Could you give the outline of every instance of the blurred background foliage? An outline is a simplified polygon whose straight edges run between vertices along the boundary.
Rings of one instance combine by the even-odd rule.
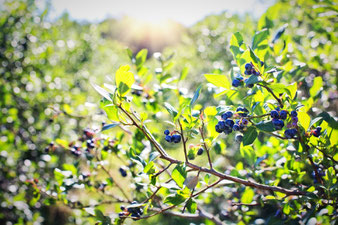
[[[290,83],[297,81],[302,101],[312,116],[324,111],[336,116],[338,106],[337,77],[337,63],[338,47],[336,41],[338,36],[337,23],[337,5],[332,1],[299,0],[279,1],[257,20],[249,15],[234,15],[228,12],[209,16],[189,28],[173,22],[160,26],[145,24],[126,17],[120,20],[108,19],[98,24],[72,21],[66,13],[54,21],[48,20],[48,8],[44,9],[38,8],[35,1],[31,0],[21,1],[5,1],[0,8],[0,109],[0,224],[92,224],[93,220],[82,211],[71,211],[68,207],[40,198],[30,183],[35,177],[43,185],[49,186],[54,185],[54,168],[64,168],[78,161],[57,148],[52,154],[45,154],[44,149],[53,140],[57,140],[57,144],[64,145],[68,144],[67,140],[75,140],[85,127],[100,128],[104,113],[98,109],[99,96],[93,90],[91,83],[101,83],[114,74],[119,65],[131,63],[125,48],[129,47],[135,56],[141,49],[148,48],[147,61],[142,68],[133,68],[138,74],[145,75],[137,81],[143,91],[138,106],[147,112],[154,112],[161,107],[161,101],[176,101],[169,95],[174,93],[178,96],[191,94],[201,82],[205,82],[203,73],[211,73],[232,75],[231,66],[235,63],[229,48],[230,36],[239,30],[247,44],[255,32],[267,28],[271,38],[268,43],[272,57],[265,59],[268,64],[278,63],[289,73],[279,76],[281,82]],[[234,104],[240,100],[239,96],[212,98],[219,91],[210,84],[199,100],[201,105]],[[236,162],[243,157],[235,148],[231,152],[231,140],[227,140],[218,147],[223,150],[228,147],[227,152],[217,152],[228,159],[218,158],[219,165],[225,162],[242,171],[244,165]],[[225,209],[222,190],[204,195],[206,204],[215,215]],[[176,222],[189,225],[190,221],[164,216],[160,216],[139,223],[150,224],[172,224]],[[250,214],[244,210],[231,216],[230,221],[235,222],[240,218],[249,223]],[[267,217],[275,213],[268,208],[263,208],[254,214]],[[163,98],[156,96],[156,87],[163,91]],[[314,94],[310,93],[314,83],[320,88]],[[153,128],[159,132],[167,125],[163,124]],[[278,150],[279,142],[272,142],[273,146]],[[97,198],[99,194],[92,190],[92,197]],[[162,52],[163,61],[155,59],[161,56],[157,52]],[[151,84],[156,84],[154,89],[147,91]],[[179,154],[175,149],[171,147],[172,154]],[[119,168],[115,161],[111,168]],[[115,212],[116,208],[109,208],[110,212]],[[174,90],[179,86],[179,93]],[[138,95],[136,87],[134,94]],[[118,131],[115,136],[121,135]]]

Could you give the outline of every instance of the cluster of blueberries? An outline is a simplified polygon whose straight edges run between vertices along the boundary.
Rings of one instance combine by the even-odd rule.
[[[133,201],[129,207],[122,206],[120,207],[122,211],[118,214],[120,218],[123,217],[127,217],[130,213],[133,218],[133,220],[137,220],[137,218],[139,218],[143,215],[143,211],[140,207],[136,206],[138,205],[138,203],[137,201]]]
[[[245,70],[244,74],[247,75],[252,75],[259,76],[260,74],[260,72],[255,69],[252,63],[246,63],[245,66]],[[232,86],[236,87],[241,86],[247,81],[247,79],[243,80],[245,79],[241,76],[236,76],[232,83]],[[249,88],[251,88],[255,85],[253,84],[248,84],[247,87]],[[261,65],[263,66],[264,64],[265,63],[261,61]]]
[[[270,114],[270,115],[272,118],[272,123],[275,129],[277,130],[281,130],[284,126],[284,122],[283,120],[287,119],[288,112],[285,110],[280,110],[280,109],[278,106],[276,109],[271,111]]]
[[[170,135],[170,131],[169,130],[165,130],[164,133],[166,136],[165,135],[165,140],[170,143],[172,142],[177,143],[179,143],[181,140],[181,136],[178,134],[176,134]]]
[[[230,134],[233,130],[236,131],[243,131],[246,126],[247,126],[249,121],[245,118],[243,117],[247,117],[249,111],[245,108],[243,107],[239,107],[236,109],[236,113],[241,117],[240,119],[236,119],[235,122],[230,118],[234,115],[233,114],[230,110],[226,112],[221,115],[222,120],[218,122],[216,126],[215,127],[216,132],[221,133]],[[242,134],[238,134],[234,137],[237,142],[241,142],[243,138]]]

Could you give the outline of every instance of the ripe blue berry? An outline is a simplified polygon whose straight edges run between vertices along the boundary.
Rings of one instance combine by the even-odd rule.
[[[226,128],[223,132],[226,134],[230,134],[232,132],[232,128],[230,127],[226,127]]]
[[[320,132],[322,128],[319,126],[317,128],[316,126],[316,130],[319,132]]]
[[[245,70],[247,71],[252,69],[252,65],[250,63],[246,63],[245,66]]]
[[[257,71],[255,69],[253,72],[253,75],[258,76],[261,74]]]
[[[318,137],[320,136],[320,131],[316,130],[312,130],[312,132],[313,136]]]
[[[283,120],[285,120],[287,117],[287,111],[285,110],[281,110],[279,116],[280,114],[280,118]]]
[[[243,138],[243,135],[239,134],[238,133],[235,137],[235,141],[239,143],[242,142]]]
[[[181,136],[179,135],[174,135],[172,136],[173,140],[174,143],[179,143],[181,140]]]
[[[122,168],[119,168],[119,172],[120,172],[122,177],[126,177],[127,176],[127,172]]]
[[[239,125],[237,124],[236,123],[233,127],[234,132],[235,131],[239,131],[240,129]]]
[[[283,128],[284,126],[284,122],[281,120],[277,119],[273,119],[272,122],[276,130],[279,130]]]
[[[270,113],[271,117],[275,119],[279,119],[279,115],[277,111],[276,110],[272,110]]]
[[[234,126],[234,121],[229,119],[228,119],[225,121],[225,125],[231,128]]]
[[[291,116],[293,117],[297,117],[297,112],[295,110],[291,112]]]
[[[297,130],[295,129],[288,129],[286,130],[285,130],[284,134],[286,138],[290,139],[294,137],[297,133]]]
[[[252,73],[252,71],[251,70],[247,70],[243,73],[246,75],[251,75]]]
[[[199,151],[198,149],[197,155],[202,155],[204,150],[203,148],[199,148]]]
[[[170,133],[168,129],[164,131],[165,136],[166,135],[170,135],[168,134]]]
[[[232,83],[232,86],[236,87],[240,86],[240,81],[236,79],[234,79]]]
[[[225,113],[224,112],[221,116],[222,119],[224,120],[228,119],[228,115]]]
[[[171,141],[172,143],[172,136],[168,135],[166,135],[165,138],[166,141],[170,143]]]
[[[224,121],[219,121],[218,123],[220,130],[224,131],[226,129],[226,125]]]
[[[216,132],[221,133],[222,133],[222,129],[221,131],[220,127],[218,123],[215,127]]]
[[[231,111],[228,111],[225,113],[229,119],[230,118],[234,115],[233,114]]]

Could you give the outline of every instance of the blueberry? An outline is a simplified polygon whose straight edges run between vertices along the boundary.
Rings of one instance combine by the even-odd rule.
[[[222,131],[226,129],[226,125],[224,121],[219,121],[218,124],[221,131],[222,129]]]
[[[251,63],[246,63],[245,66],[245,70],[247,71],[252,69],[252,67]]]
[[[276,130],[279,130],[283,128],[284,126],[284,122],[281,120],[277,119],[273,119],[272,122]]]
[[[280,107],[277,107],[275,110],[279,112],[280,111]]]
[[[235,136],[235,141],[239,143],[242,142],[243,136],[244,135],[238,134]]]
[[[164,131],[165,136],[166,135],[169,135],[170,133],[168,129]]]
[[[225,121],[225,125],[231,128],[234,126],[234,121],[229,119],[228,119]]]
[[[247,108],[246,109],[244,106],[243,111],[248,113],[249,112]]]
[[[279,115],[277,111],[276,110],[272,110],[270,113],[271,117],[275,119],[278,119],[279,117]]]
[[[49,146],[45,147],[44,151],[47,153],[49,152]]]
[[[126,215],[122,212],[121,212],[117,215],[120,217],[124,217]]]
[[[247,119],[243,119],[242,122],[243,125],[246,126],[248,125],[248,120]]]
[[[320,131],[316,130],[312,130],[312,132],[313,136],[318,137],[320,136]]]
[[[232,129],[229,127],[227,127],[224,131],[225,134],[229,134],[232,133]]]
[[[222,133],[222,130],[221,130],[219,125],[217,124],[215,127],[216,132],[221,133]]]
[[[172,143],[172,138],[173,140],[172,136],[168,135],[166,135],[165,138],[166,141],[170,143],[171,141]]]
[[[228,111],[225,113],[229,119],[230,118],[234,115],[233,114],[231,111]]]
[[[247,70],[243,73],[246,75],[251,75],[252,73],[252,71],[251,70]]]
[[[283,120],[285,120],[287,117],[287,111],[285,110],[281,110],[279,116],[280,114],[280,118]]]
[[[121,210],[125,210],[125,206],[121,205],[120,208]]]
[[[199,151],[198,149],[197,155],[202,155],[204,150],[203,148],[199,148]]]
[[[239,125],[235,124],[233,127],[234,132],[235,131],[239,131],[240,129]]]
[[[232,86],[236,87],[240,86],[240,81],[236,79],[234,81],[233,79]]]
[[[322,128],[319,126],[317,128],[316,126],[316,130],[319,132],[320,132]]]
[[[255,69],[253,72],[253,75],[258,76],[261,74],[257,71]]]
[[[264,64],[264,62],[262,61],[260,61],[262,67]]]
[[[297,133],[297,130],[295,129],[288,129],[286,130],[285,130],[284,134],[286,138],[290,139],[294,137]]]
[[[224,120],[228,119],[228,115],[225,113],[224,112],[221,116],[222,119]]]
[[[246,84],[246,87],[251,88],[255,87],[254,86],[254,84]],[[247,80],[247,79],[246,78],[246,80]],[[245,80],[245,82],[246,82],[246,81]]]
[[[179,143],[181,140],[181,136],[179,135],[175,135],[171,136],[173,137],[173,142],[175,143]]]
[[[245,110],[241,107],[238,107],[236,110],[236,112],[243,111]]]
[[[295,110],[291,112],[291,116],[293,117],[297,117],[297,112]]]
[[[127,176],[127,172],[122,168],[119,168],[119,172],[120,172],[122,177],[126,177]]]
[[[292,117],[292,121],[297,123],[298,121],[298,117]]]

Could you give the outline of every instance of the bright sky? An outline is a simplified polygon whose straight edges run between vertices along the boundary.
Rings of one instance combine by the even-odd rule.
[[[65,11],[68,11],[72,19],[87,20],[93,22],[97,22],[109,17],[120,18],[126,15],[132,17],[149,22],[155,22],[155,23],[167,20],[173,20],[188,26],[191,25],[200,20],[207,15],[221,12],[225,10],[236,13],[240,13],[249,12],[258,17],[269,7],[276,1],[274,0],[51,0],[53,10],[50,15],[53,19]]]

